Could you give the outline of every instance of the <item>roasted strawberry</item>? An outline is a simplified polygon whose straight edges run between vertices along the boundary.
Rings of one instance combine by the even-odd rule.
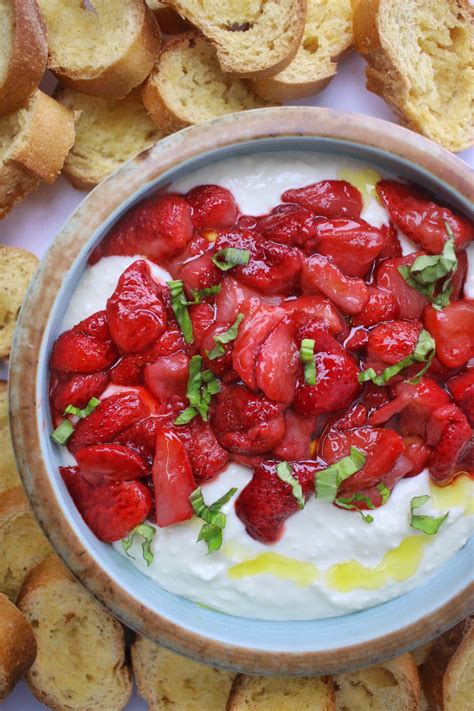
[[[91,398],[100,396],[107,386],[108,382],[108,376],[106,372],[102,371],[97,373],[72,375],[63,377],[58,380],[52,391],[52,401],[55,409],[62,414],[69,404],[79,408],[85,407]]]
[[[395,387],[396,401],[401,403],[400,429],[401,433],[406,435],[413,434],[417,434],[426,439],[426,426],[429,418],[434,410],[450,402],[448,394],[430,378],[424,376],[419,383],[415,385],[408,382],[404,382],[398,383]]]
[[[361,510],[370,510],[381,506],[386,503],[387,497],[391,492],[396,484],[401,478],[409,476],[412,469],[412,463],[405,455],[401,455],[396,460],[394,465],[391,470],[382,477],[378,483],[368,487],[360,489],[355,492],[344,488],[344,481],[338,491],[338,497],[343,499],[347,497],[354,508]],[[356,493],[357,497],[353,498]]]
[[[168,356],[187,349],[183,336],[181,331],[172,327],[167,329],[155,342],[150,348],[138,354],[123,356],[118,363],[110,369],[109,374],[110,380],[117,385],[141,385],[143,381],[144,368],[158,359],[163,356]]]
[[[352,352],[356,352],[366,348],[368,342],[369,334],[368,330],[361,326],[357,326],[351,330],[348,336],[343,343],[345,349]]]
[[[408,237],[418,244],[426,251],[431,254],[440,254],[448,238],[445,223],[449,225],[454,235],[456,247],[460,249],[474,239],[474,227],[469,221],[449,209],[434,202],[428,195],[409,185],[392,180],[382,180],[377,185],[377,192],[395,225]]]
[[[347,326],[332,303],[327,299],[321,296],[314,295],[310,296],[301,296],[281,303],[281,307],[285,309],[287,313],[291,314],[294,322],[296,326],[301,326],[312,320],[317,319],[335,336],[343,334],[347,331]]]
[[[154,362],[146,366],[144,373],[144,379],[147,387],[157,401],[161,404],[174,404],[179,408],[181,404],[185,401],[188,378],[189,361],[189,357],[182,352],[178,352],[168,356],[163,356],[156,358]]]
[[[297,205],[287,204],[283,204],[275,207],[270,214],[258,217],[256,221],[256,230],[266,239],[292,247],[298,247],[302,248],[306,245],[310,253],[313,251],[314,245],[313,241],[318,241],[316,226],[321,219],[308,210]]]
[[[468,266],[468,258],[465,250],[461,250],[457,255],[458,265],[450,285],[451,289],[451,292],[449,296],[450,301],[456,301],[463,298],[464,286],[467,274]]]
[[[391,222],[388,224],[383,224],[380,229],[384,237],[384,246],[382,250],[379,254],[379,259],[402,257],[402,249],[395,226]]]
[[[397,301],[399,308],[399,318],[408,319],[417,319],[421,318],[424,307],[429,303],[427,298],[408,284],[399,272],[399,267],[411,266],[420,253],[413,253],[401,258],[389,259],[383,261],[378,268],[375,276],[376,286],[383,291],[391,293]]]
[[[311,184],[301,188],[288,190],[282,194],[282,202],[295,203],[326,217],[339,217],[358,218],[362,210],[362,197],[360,191],[349,183],[342,180],[324,180],[317,183]]]
[[[147,486],[137,481],[108,482],[94,487],[83,478],[76,467],[61,467],[60,471],[67,488],[85,522],[96,536],[101,540],[108,543],[120,540],[138,525],[144,521],[151,509],[152,503],[151,495]]]
[[[342,416],[330,423],[329,430],[340,431],[344,431],[349,430],[366,425],[367,421],[368,411],[366,405],[360,402],[355,404]]]
[[[156,446],[152,472],[154,488],[156,517],[156,521],[159,527],[164,527],[184,521],[191,518],[193,514],[193,510],[189,501],[189,497],[196,487],[189,458],[185,450],[184,446],[176,432],[170,428],[159,427],[156,434]]]
[[[434,447],[429,463],[430,476],[437,484],[444,485],[448,484],[463,469],[460,465],[464,452],[470,444],[472,436],[472,430],[466,417],[459,407],[452,403],[437,409],[433,411],[429,419],[426,430],[428,443]],[[471,470],[474,469],[474,463],[471,461]]]
[[[455,402],[465,413],[472,426],[474,426],[474,367],[467,368],[464,372],[450,379],[446,384],[450,391]]]
[[[404,445],[404,456],[408,458],[412,465],[411,471],[404,476],[411,477],[418,475],[427,466],[431,453],[431,449],[419,435],[411,435],[403,437]]]
[[[199,289],[211,287],[216,285],[221,281],[223,273],[215,265],[212,261],[212,257],[215,246],[201,235],[196,235],[188,244],[184,250],[179,256],[170,266],[170,271],[175,279],[181,279],[188,290]]]
[[[121,444],[137,452],[151,465],[154,456],[156,443],[156,434],[158,427],[168,423],[159,417],[148,417],[132,425],[123,431],[114,439],[114,443]],[[170,417],[169,422],[174,418]]]
[[[71,329],[64,332],[58,337],[53,346],[50,362],[51,369],[61,373],[92,373],[107,369],[118,357],[118,352],[111,338],[105,311],[100,311],[85,319]]]
[[[361,219],[335,218],[331,220],[321,221],[317,224],[317,251],[321,254],[332,258],[337,267],[345,274],[352,277],[364,277],[374,261],[379,255],[385,244],[385,238],[382,232]]]
[[[167,317],[160,286],[152,277],[149,266],[144,260],[137,260],[124,271],[119,280],[116,289],[107,302],[107,317],[112,338],[122,353],[135,353],[145,350],[159,337],[164,333],[167,323]]]
[[[262,295],[257,291],[241,283],[232,277],[228,275],[223,278],[220,292],[217,294],[215,302],[215,316],[216,324],[229,326],[234,322],[244,301],[249,301],[251,298],[256,297],[266,304],[273,305],[279,305],[283,297]]]
[[[363,326],[367,327],[374,326],[384,321],[390,321],[396,319],[399,314],[400,308],[397,300],[393,293],[382,290],[372,286],[368,286],[369,298],[359,313],[352,316],[351,320],[354,326]]]
[[[172,257],[184,248],[193,235],[193,225],[191,215],[191,206],[183,197],[176,195],[158,195],[141,202],[125,214],[111,229],[89,258],[91,264],[96,263],[101,257],[114,255],[133,256],[139,254],[153,261],[160,263]]]
[[[413,354],[417,342],[423,325],[418,321],[409,321],[399,320],[397,321],[389,321],[373,328],[370,332],[367,347],[367,356],[371,366],[377,368],[373,364],[380,364],[379,368],[383,369],[386,365],[393,365]]]
[[[215,308],[209,303],[204,302],[202,303],[191,307],[189,311],[192,323],[194,340],[197,345],[200,346],[205,336],[209,329],[214,323],[216,314],[215,313]]]
[[[274,461],[265,461],[255,469],[252,479],[241,492],[235,503],[235,512],[244,525],[248,534],[253,538],[266,544],[273,544],[281,538],[284,528],[285,521],[299,510],[299,506],[290,485],[281,480],[278,476],[276,470],[278,463]],[[314,492],[314,484],[316,472],[326,467],[322,461],[300,461],[291,463],[292,475],[301,485],[303,498],[307,500]]]
[[[189,458],[194,476],[199,481],[212,479],[221,472],[227,463],[229,458],[229,454],[218,442],[213,431],[208,423],[203,421],[199,417],[195,417],[186,427],[177,426],[175,429],[176,433],[184,445]]]
[[[75,453],[81,474],[88,482],[95,486],[110,481],[127,481],[142,478],[148,476],[150,471],[145,460],[134,451],[119,443],[94,445],[80,450]]]
[[[371,382],[367,382],[365,386],[363,394],[363,401],[369,411],[369,416],[374,411],[391,401],[390,392],[388,388],[378,386]]]
[[[331,299],[344,313],[352,315],[360,312],[369,299],[368,287],[362,279],[349,277],[342,273],[331,258],[317,254],[315,254],[305,260],[303,264],[301,283],[303,291],[308,294],[321,293]]]
[[[310,458],[310,453],[312,436],[316,429],[317,421],[317,417],[309,417],[306,415],[301,415],[296,412],[290,407],[285,410],[285,433],[283,438],[273,451],[275,457],[282,460],[291,461]]]
[[[425,326],[436,340],[436,354],[443,365],[449,368],[461,368],[474,356],[474,300],[465,300],[452,303],[441,310],[437,310],[431,306],[426,309],[424,315]]]
[[[192,220],[195,227],[200,228],[212,228],[217,229],[231,227],[236,222],[239,210],[232,194],[229,190],[220,186],[211,184],[206,184],[195,187],[187,193],[186,198],[192,209]]]
[[[261,346],[256,363],[255,372],[257,385],[269,399],[288,404],[293,401],[297,378],[300,366],[299,352],[295,341],[295,326],[291,317],[286,315],[267,337]]]

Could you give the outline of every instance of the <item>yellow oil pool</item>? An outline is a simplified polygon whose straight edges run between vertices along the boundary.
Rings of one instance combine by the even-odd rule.
[[[468,474],[459,476],[450,485],[443,487],[438,487],[430,481],[430,495],[433,497],[431,503],[434,508],[441,511],[446,511],[451,508],[463,508],[466,514],[474,514],[474,482]]]
[[[382,179],[378,172],[368,166],[367,168],[355,169],[343,168],[338,171],[338,179],[347,181],[360,191],[363,199],[364,207],[368,204],[373,197],[378,198],[375,187],[378,182]]]
[[[231,578],[238,579],[265,574],[269,574],[281,579],[289,580],[301,587],[308,587],[318,578],[318,570],[314,564],[297,560],[277,553],[267,552],[228,568],[228,573]]]

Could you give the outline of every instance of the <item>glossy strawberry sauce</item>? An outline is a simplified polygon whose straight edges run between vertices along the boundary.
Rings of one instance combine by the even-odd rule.
[[[472,429],[474,401],[474,302],[462,296],[467,264],[465,249],[474,238],[474,225],[415,186],[393,180],[379,180],[375,192],[389,219],[378,228],[362,219],[363,197],[356,187],[345,180],[325,180],[287,191],[266,215],[243,215],[231,191],[217,185],[200,185],[184,194],[159,194],[138,204],[120,219],[90,256],[91,265],[113,256],[137,256],[120,277],[104,308],[60,334],[51,352],[51,409],[55,427],[68,418],[73,429],[64,443],[77,463],[60,471],[85,522],[103,542],[120,541],[146,519],[163,529],[199,516],[190,498],[199,486],[219,477],[231,461],[247,466],[253,477],[232,496],[232,505],[250,537],[269,546],[285,537],[285,525],[331,477],[333,491],[328,501],[350,517],[355,509],[365,514],[384,505],[401,479],[418,476],[426,467],[433,482],[447,486],[460,472],[474,474]],[[402,233],[418,246],[415,254],[403,256],[398,234]],[[149,263],[158,265],[173,277],[169,284],[155,278]],[[281,463],[287,463],[290,479],[282,477]]]

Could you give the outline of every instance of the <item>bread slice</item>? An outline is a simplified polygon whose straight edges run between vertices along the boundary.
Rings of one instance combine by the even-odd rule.
[[[294,59],[283,71],[272,77],[253,80],[250,85],[260,97],[270,101],[287,101],[310,96],[324,89],[336,73],[338,61],[352,44],[352,9],[350,0],[307,0],[307,16],[302,41]]]
[[[5,358],[9,356],[15,327],[26,291],[34,273],[39,263],[39,259],[35,255],[24,249],[0,244],[0,358]],[[3,470],[1,464],[3,454],[10,455],[11,445],[7,446],[10,441],[6,434],[8,426],[7,413],[7,386],[2,383],[0,391],[0,433],[4,431],[4,435],[0,434],[0,488],[2,481],[1,473]],[[5,458],[6,463],[9,458]]]
[[[332,681],[326,678],[263,677],[238,675],[234,681],[225,711],[331,711],[335,710],[334,689]]]
[[[61,78],[63,83],[79,91],[109,99],[123,98],[135,87],[141,84],[151,71],[160,50],[160,38],[159,27],[144,0],[92,0],[86,3],[79,0],[39,0],[40,8],[47,25],[49,52],[48,67]]]
[[[8,410],[8,387],[6,382],[0,382],[0,493],[14,486],[20,485],[20,479],[17,470],[12,446],[9,423]],[[2,278],[1,265],[1,257],[0,260],[0,282]],[[0,312],[1,310],[1,296],[0,298]],[[2,249],[0,246],[0,254]]]
[[[33,627],[37,645],[36,660],[27,675],[27,680],[36,698],[54,711],[118,711],[126,706],[131,693],[130,673],[125,661],[125,645],[123,628],[66,569],[56,556],[51,556],[34,568],[25,581],[17,605]]]
[[[474,698],[474,620],[471,619],[460,644],[447,666],[443,681],[443,707],[444,711],[472,711]]]
[[[224,711],[227,698],[235,675],[192,661],[165,649],[142,636],[138,635],[131,649],[132,666],[139,693],[147,702],[149,711]]]
[[[33,663],[36,656],[36,642],[31,626],[24,616],[5,595],[0,594],[0,704],[13,689],[18,680],[26,673]]]
[[[334,681],[336,689],[336,711],[418,711],[419,707],[420,688],[417,668],[413,657],[408,653],[377,666],[335,676]]]
[[[119,100],[110,100],[92,96],[69,89],[63,88],[54,93],[58,102],[81,114],[76,124],[76,133],[75,142],[65,161],[64,172],[75,187],[84,190],[92,188],[116,169],[124,162],[151,146],[164,135],[150,118],[143,105],[140,89],[135,89],[126,98]]]
[[[178,12],[201,31],[216,47],[218,59],[223,71],[233,73],[242,77],[251,78],[275,75],[289,64],[297,52],[303,34],[306,11],[306,0],[255,0],[243,2],[232,2],[232,0],[168,0],[168,4],[172,5]]]
[[[37,5],[36,0],[0,0],[0,24],[2,41],[0,47],[0,115],[4,115],[15,111],[26,103],[33,92],[37,89],[46,67],[47,57],[47,51],[46,30]]]
[[[6,595],[14,602],[29,571],[38,563],[51,553],[51,548],[35,519],[22,488],[18,486],[0,493],[0,591]]]
[[[166,34],[174,35],[189,30],[190,26],[188,22],[183,18],[172,8],[170,6],[159,0],[146,0],[148,6],[152,11],[159,24],[161,30]]]
[[[453,151],[460,151],[474,144],[474,119],[473,110],[474,88],[473,43],[473,15],[466,0],[358,0],[354,13],[354,36],[356,48],[365,58],[368,64],[366,72],[368,89],[385,99],[406,125]]]
[[[167,134],[190,125],[200,123],[233,112],[262,107],[267,104],[255,96],[242,80],[223,73],[218,62],[213,46],[197,33],[191,32],[179,36],[167,43],[143,90],[143,101],[154,122]]]

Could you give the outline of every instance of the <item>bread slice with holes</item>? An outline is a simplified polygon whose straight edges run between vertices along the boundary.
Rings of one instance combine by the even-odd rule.
[[[47,49],[46,30],[37,5],[36,0],[0,0],[0,24],[2,41],[0,47],[0,115],[4,115],[15,111],[26,104],[29,98],[37,88],[45,71],[48,53]]]
[[[172,35],[181,33],[190,29],[189,23],[183,18],[170,6],[159,0],[146,0],[148,6],[152,11],[163,33]]]
[[[350,0],[307,0],[307,16],[302,41],[294,59],[283,71],[272,77],[253,80],[251,84],[255,92],[261,97],[269,101],[286,101],[311,96],[325,88],[337,72],[337,63],[352,45],[352,9]]]
[[[87,3],[77,0],[39,0],[39,5],[47,26],[49,53],[48,67],[67,85],[79,91],[111,99],[123,98],[135,87],[141,84],[151,71],[160,50],[160,38],[159,27],[151,11],[143,0],[92,0]]]
[[[233,73],[242,77],[252,78],[275,75],[289,64],[296,54],[302,38],[306,13],[306,0],[264,0],[248,2],[232,2],[232,0],[208,0],[204,3],[200,0],[169,0],[169,4],[181,15],[197,28],[215,45],[217,56],[223,71]]]
[[[224,711],[229,692],[235,675],[228,672],[216,669],[182,657],[141,636],[138,634],[131,650],[132,666],[139,693],[147,702],[149,711]]]
[[[33,663],[36,656],[36,642],[31,626],[25,617],[7,597],[0,593],[0,703],[9,695],[18,681],[26,673]]]
[[[179,36],[167,43],[143,90],[143,101],[154,122],[167,134],[190,125],[197,124],[233,112],[262,107],[267,104],[253,94],[251,90],[243,81],[222,72],[213,46],[197,33],[191,32]]]
[[[238,675],[233,684],[227,704],[226,711],[297,711],[335,711],[334,687],[331,679],[314,677],[310,678],[302,677],[265,677]]]
[[[164,135],[151,119],[144,107],[139,87],[122,100],[112,100],[95,97],[66,88],[62,88],[55,92],[55,98],[63,105],[80,115],[76,125],[76,135],[74,144],[65,161],[64,172],[74,186],[84,190],[92,188],[116,169],[124,162],[151,146]]]
[[[474,34],[473,15],[467,0],[358,0],[354,12],[354,37],[356,48],[367,60],[367,88],[382,97],[400,117],[404,124],[453,151],[459,151],[474,144],[474,79],[473,48]]]
[[[377,666],[337,675],[334,679],[336,691],[336,711],[419,711],[420,687],[418,673],[415,661],[409,653],[396,658],[385,662]]]
[[[19,313],[26,291],[39,263],[39,259],[32,253],[21,248],[5,245],[0,245],[0,358],[5,358],[9,356],[14,332]],[[11,445],[7,446],[7,429],[8,425],[7,414],[7,386],[2,382],[0,392],[0,434],[3,430],[6,435],[0,435],[0,459],[6,452],[10,456]],[[0,463],[0,490],[2,487],[2,467]]]
[[[56,556],[50,556],[31,571],[24,583],[18,601],[18,606],[33,627],[37,645],[37,657],[27,675],[27,681],[36,698],[54,711],[92,711],[96,709],[118,711],[126,706],[131,693],[131,678],[125,659],[125,645],[123,628],[77,580],[73,577]]]
[[[12,446],[9,423],[8,408],[8,387],[6,382],[0,382],[0,493],[12,487],[20,485],[20,479],[17,470]],[[0,259],[0,280],[1,278],[1,257]],[[0,312],[1,310],[1,296],[0,298]],[[0,254],[2,248],[0,246]]]

